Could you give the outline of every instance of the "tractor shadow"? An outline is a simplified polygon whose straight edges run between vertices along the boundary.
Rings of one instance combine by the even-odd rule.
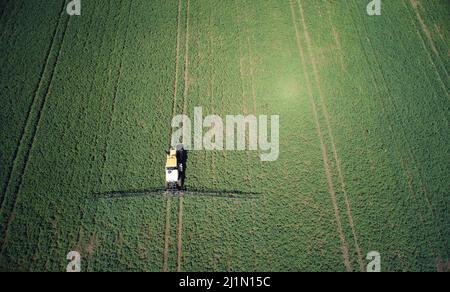
[[[181,184],[183,188],[186,180],[187,174],[188,165],[187,163],[188,161],[189,151],[185,149],[183,145],[181,145],[177,147],[177,159],[183,166],[183,170],[181,173]]]

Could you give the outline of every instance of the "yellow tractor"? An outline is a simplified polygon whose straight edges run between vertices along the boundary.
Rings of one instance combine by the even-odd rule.
[[[184,183],[186,167],[187,156],[187,152],[182,145],[178,145],[176,149],[172,148],[166,151],[167,155],[166,166],[165,165],[166,175],[166,180],[165,185],[166,191],[172,192],[177,191],[182,191],[184,188]]]

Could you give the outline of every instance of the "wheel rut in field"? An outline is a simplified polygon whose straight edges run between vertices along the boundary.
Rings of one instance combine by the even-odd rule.
[[[180,52],[181,46],[181,39],[180,41],[181,30],[182,0],[178,0],[177,24],[175,56],[175,74],[173,86],[173,101],[172,116],[175,117],[177,113],[177,102],[179,78],[179,68],[181,56]],[[189,20],[190,2],[187,0],[186,5],[185,39],[184,70],[183,78],[184,80],[184,88],[182,102],[182,111],[184,115],[187,110],[187,99],[189,92]],[[171,197],[167,196],[166,200],[164,232],[163,263],[163,272],[169,272],[169,259],[170,237],[170,221],[171,201]],[[183,220],[184,194],[181,192],[179,199],[178,218],[176,230],[177,250],[177,271],[181,271],[182,253],[182,238]],[[172,143],[171,139],[173,132],[173,128],[170,132],[170,147]]]
[[[450,94],[444,81],[444,77],[448,83],[449,79],[448,72],[440,54],[433,39],[433,36],[430,29],[425,22],[425,21],[420,12],[419,7],[419,0],[409,0],[412,8],[419,23],[422,31],[425,36],[432,51],[436,58],[443,67],[445,75],[446,76],[442,77],[439,71],[435,62],[432,57],[428,48],[427,48],[425,39],[420,32],[419,28],[416,29],[418,35],[421,40],[423,47],[427,54],[431,65],[432,65],[439,81],[444,91],[450,100]],[[404,1],[403,3],[405,6],[409,14],[409,10],[406,3]]]
[[[33,100],[30,106],[27,116],[24,128],[22,129],[21,138],[14,155],[13,164],[8,177],[8,181],[5,186],[1,204],[1,211],[0,215],[1,231],[0,247],[2,255],[8,237],[10,224],[13,218],[19,196],[23,185],[23,178],[27,170],[30,156],[40,125],[43,109],[44,109],[55,77],[55,73],[60,57],[65,37],[66,32],[70,22],[70,18],[62,13],[55,27],[49,48],[47,53],[47,57],[41,73],[40,79],[34,94]],[[62,12],[66,6],[63,3]],[[56,41],[59,35],[60,41]]]
[[[372,41],[369,34],[367,39],[373,54],[375,61],[377,70],[379,74],[381,80],[380,84],[383,84],[384,89],[387,93],[388,100],[391,108],[393,108],[396,116],[402,116],[399,114],[402,111],[398,109],[398,104],[394,100],[394,95],[390,86],[388,82],[388,78],[385,74],[382,66],[379,61],[380,57],[375,49]],[[424,180],[420,172],[417,168],[418,163],[416,158],[411,149],[409,140],[407,136],[407,132],[405,126],[402,121],[399,125],[401,131],[400,132],[404,140],[408,142],[406,143],[407,147],[406,156],[410,156],[405,160],[403,155],[399,154],[401,163],[405,165],[405,178],[408,182],[408,174],[412,175],[412,174],[409,168],[406,164],[406,161],[410,161],[413,166],[409,167],[416,171],[419,181],[423,188],[425,188]],[[427,192],[425,190],[423,198],[425,201],[426,205],[430,210],[433,214],[433,209]],[[393,129],[393,125],[391,121],[391,126]],[[382,89],[378,89],[380,93]],[[417,3],[417,0],[413,1]],[[367,33],[366,27],[365,27]]]
[[[177,234],[177,249],[178,253],[177,254],[177,272],[181,272],[182,258],[182,250],[183,244],[182,240],[183,222],[183,211],[184,197],[184,193],[180,194],[179,203],[178,217]]]
[[[368,36],[367,40],[369,45],[368,51],[369,49],[376,65],[375,68],[368,66],[371,70],[371,79],[376,91],[380,96],[387,95],[387,103],[385,100],[381,99],[382,112],[389,126],[388,132],[391,134],[391,138],[396,148],[395,155],[400,165],[402,177],[405,181],[410,196],[420,210],[421,223],[425,223],[426,221],[424,217],[422,208],[423,204],[417,204],[417,189],[413,184],[412,172],[405,161],[412,161],[412,169],[417,171],[417,175],[423,190],[421,193],[423,194],[422,199],[425,199],[425,204],[429,209],[434,218],[434,213],[429,199],[427,193],[423,178],[418,169],[414,167],[417,163],[415,158],[409,146],[407,148],[406,155],[399,149],[400,147],[393,132],[394,126],[392,114],[388,113],[387,108],[393,108],[395,113],[399,112],[395,103],[394,104],[392,93],[380,63],[372,42]],[[403,123],[400,123],[400,133],[406,141],[408,141]],[[353,18],[353,25],[361,40],[361,32]],[[367,60],[369,60],[369,54],[363,44],[361,42],[361,46]],[[436,227],[437,234],[447,242],[439,227]],[[364,24],[363,28],[366,34],[368,34],[366,26]],[[427,245],[432,246],[431,242],[427,238]],[[433,253],[436,254],[436,249],[432,247]],[[379,84],[381,84],[384,89],[380,88]],[[406,158],[406,160],[404,156],[410,156]],[[405,144],[409,145],[409,142]]]
[[[173,82],[173,94],[172,98],[173,102],[172,107],[172,117],[176,116],[177,99],[178,91],[178,80],[179,72],[180,50],[180,45],[181,15],[182,6],[181,4],[181,0],[178,0],[178,4],[177,25],[176,39],[175,58],[175,74]],[[172,135],[173,131],[172,129],[170,132],[171,136]],[[171,139],[170,135],[169,139]]]
[[[355,247],[361,272],[364,270],[364,264],[357,234],[354,222],[350,203],[343,173],[341,165],[341,161],[338,154],[331,124],[331,118],[326,103],[321,84],[321,79],[313,47],[312,40],[305,20],[303,7],[300,0],[297,1],[301,21],[303,26],[305,42],[306,42],[309,54],[309,57],[311,61],[316,84],[319,94],[320,102],[325,121],[329,139],[331,144],[334,159],[336,163],[336,167],[341,188],[341,190],[344,196],[344,200],[346,208],[346,211],[350,227],[352,231]]]
[[[345,237],[340,213],[337,202],[337,197],[332,177],[332,171],[328,154],[327,148],[324,141],[324,137],[321,129],[317,107],[313,94],[311,81],[309,77],[306,65],[306,59],[304,50],[301,42],[301,38],[297,23],[296,22],[296,16],[293,2],[290,0],[290,5],[297,46],[300,57],[300,62],[302,65],[306,81],[306,85],[316,126],[317,135],[320,141],[321,149],[328,189],[331,199],[336,221],[338,234],[340,239],[344,261],[344,265],[347,271],[352,271],[352,268],[349,253],[349,249]]]
[[[4,201],[6,192],[11,182],[12,176],[14,171],[14,167],[19,159],[19,150],[23,144],[25,144],[27,129],[33,125],[37,123],[34,111],[38,106],[39,98],[42,97],[38,94],[43,86],[48,86],[48,84],[44,84],[45,75],[48,70],[53,70],[50,59],[51,59],[51,54],[55,45],[55,40],[57,36],[61,21],[62,17],[60,15],[53,31],[52,37],[48,48],[46,54],[46,58],[41,70],[38,84],[37,84],[33,94],[33,98],[30,104],[24,126],[22,128],[20,135],[20,139],[13,156],[13,161],[6,180],[6,183],[3,188],[2,196],[0,199],[0,206],[3,206]]]
[[[249,96],[251,96],[251,107],[250,114],[257,115],[256,104],[256,86],[254,80],[254,72],[253,53],[250,38],[250,34],[248,16],[248,5],[238,7],[237,3],[235,3],[235,11],[237,26],[237,45],[239,49],[239,75],[241,91],[242,105],[242,111],[246,117],[249,113],[248,107],[249,103]],[[257,251],[255,235],[256,221],[256,217],[255,213],[257,209],[257,205],[255,201],[251,201],[251,218],[253,227],[250,232],[252,245],[253,270],[257,270]],[[251,168],[251,158],[250,151],[245,151],[247,159],[245,165],[250,170]],[[251,181],[246,182],[252,190],[255,187]],[[246,133],[246,140],[249,141],[249,133]],[[248,66],[244,66],[246,62]],[[259,149],[257,154],[260,154]],[[246,29],[241,29],[242,27]]]
[[[177,101],[178,89],[178,85],[180,53],[180,44],[181,22],[182,0],[178,0],[177,15],[177,29],[176,34],[175,57],[175,74],[173,83],[172,110],[172,117],[176,116]],[[163,258],[163,272],[168,272],[168,262],[170,238],[170,216],[171,202],[171,198],[169,195],[166,199],[164,226],[164,235]],[[173,132],[173,129],[171,128],[169,140],[169,148],[171,145],[171,140]]]
[[[186,0],[186,12],[185,35],[185,62],[184,83],[183,106],[183,114],[187,114],[187,109],[190,83],[189,72],[189,26],[190,4],[190,0]],[[181,192],[179,200],[178,220],[177,231],[177,272],[181,271],[183,244],[182,238],[183,234],[183,219],[184,197],[184,192]]]
[[[163,262],[163,272],[168,272],[168,261],[169,251],[170,231],[170,218],[171,202],[171,198],[169,197],[168,196],[166,200],[165,215],[164,237]]]

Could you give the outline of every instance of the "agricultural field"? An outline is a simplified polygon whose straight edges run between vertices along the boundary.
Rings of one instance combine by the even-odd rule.
[[[449,133],[450,105],[450,2],[445,0],[408,0],[382,1],[382,16],[367,16],[368,0],[329,1],[307,0],[82,0],[82,16],[69,16],[66,12],[67,1],[1,0],[0,5],[0,271],[65,271],[70,250],[81,253],[81,271],[356,271],[366,271],[372,250],[381,254],[381,271],[450,271],[450,137]],[[178,114],[194,115],[194,107],[203,107],[203,115],[279,115],[279,158],[273,162],[261,161],[259,151],[189,151],[186,188],[200,191],[173,195],[153,190],[164,187],[166,154],[172,135],[171,119]]]

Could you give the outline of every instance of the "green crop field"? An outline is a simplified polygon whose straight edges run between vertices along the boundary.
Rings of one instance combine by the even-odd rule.
[[[0,5],[0,271],[66,271],[68,253],[75,250],[81,254],[81,271],[366,271],[372,250],[381,254],[381,271],[450,271],[450,93],[450,2],[446,0],[382,0],[382,16],[369,16],[366,9],[370,0],[82,0],[82,16],[69,16],[66,12],[67,0],[36,1],[24,0],[1,0]],[[203,115],[279,115],[279,158],[273,162],[260,161],[261,151],[189,151],[186,189],[210,190],[172,195],[151,190],[164,187],[166,151],[171,140],[173,116],[184,113],[192,118],[195,107],[203,107]]]

